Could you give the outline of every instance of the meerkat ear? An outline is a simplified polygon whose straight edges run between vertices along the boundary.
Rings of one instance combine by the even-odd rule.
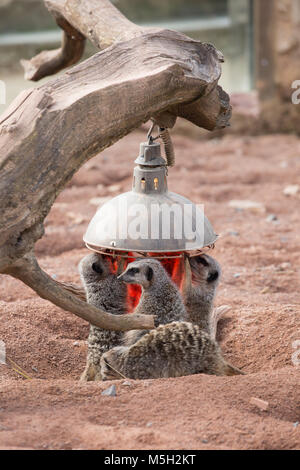
[[[152,268],[148,266],[147,269],[146,273],[146,277],[148,281],[151,281],[153,277],[153,270]]]
[[[209,276],[207,278],[207,282],[210,283],[218,279],[219,275],[218,271],[214,271],[213,273],[209,274]]]
[[[97,274],[102,274],[103,272],[103,270],[101,266],[96,262],[92,264],[92,267],[93,271],[99,273]]]
[[[199,255],[196,259],[198,264],[201,264],[206,267],[210,265],[209,264],[204,257],[200,256]]]

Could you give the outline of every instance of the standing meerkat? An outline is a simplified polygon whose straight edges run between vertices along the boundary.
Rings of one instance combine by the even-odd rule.
[[[222,310],[214,309],[214,301],[216,292],[221,276],[221,268],[218,262],[213,258],[205,253],[196,257],[188,258],[185,259],[185,274],[183,284],[183,296],[188,316],[188,321],[192,322],[208,333],[214,340],[216,337],[216,332],[219,316]]]
[[[186,310],[180,293],[177,287],[173,282],[164,268],[158,260],[151,258],[142,258],[129,264],[126,270],[117,278],[129,284],[139,284],[142,288],[142,294],[138,305],[135,310],[134,314],[149,315],[156,315],[156,320],[158,325],[170,323],[174,321],[183,321],[187,319]],[[124,334],[124,343],[128,346],[134,343],[150,330],[132,330]]]
[[[213,375],[244,375],[244,373],[226,362],[217,343],[204,331],[198,325],[187,322],[173,322],[166,325],[162,325],[142,337],[134,345],[116,347],[103,354],[101,361],[101,372],[102,380],[114,380],[123,377],[135,379],[142,379],[176,377],[203,373]]]
[[[87,302],[112,314],[119,315],[125,313],[125,309],[127,292],[126,285],[118,278],[116,274],[111,273],[109,263],[101,254],[93,253],[84,257],[80,262],[78,267],[82,283],[85,289]],[[81,381],[101,380],[100,371],[100,361],[102,354],[111,348],[120,344],[124,333],[120,331],[114,331],[102,329],[91,324],[88,340],[88,350],[86,367],[81,377]]]

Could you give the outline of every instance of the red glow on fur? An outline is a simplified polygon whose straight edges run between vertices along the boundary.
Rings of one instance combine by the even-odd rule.
[[[173,256],[177,256],[181,253],[165,253],[166,258],[160,259],[159,260],[162,264],[173,281],[176,285],[180,288],[182,282],[184,270],[183,263],[183,258],[171,258]],[[127,285],[127,313],[133,313],[135,309],[139,302],[141,295],[141,287],[138,285]],[[112,273],[117,274],[120,257],[117,256],[114,258],[110,256],[106,256],[107,261],[110,263],[110,269]],[[126,269],[129,263],[133,262],[137,258],[131,257],[127,258],[124,258],[124,270]],[[161,254],[150,253],[148,257],[156,257],[161,256]],[[128,253],[129,257],[132,253]],[[169,254],[170,258],[168,258]]]

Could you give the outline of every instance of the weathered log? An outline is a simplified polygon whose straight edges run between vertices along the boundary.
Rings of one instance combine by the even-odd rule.
[[[17,261],[14,265],[7,269],[6,273],[9,274],[22,281],[37,292],[39,296],[54,303],[63,309],[71,311],[96,326],[107,329],[127,330],[132,328],[132,323],[134,323],[136,328],[148,328],[150,329],[154,327],[153,317],[149,316],[133,314],[134,315],[112,315],[100,310],[89,304],[81,300],[78,295],[72,294],[49,276],[40,268],[33,253],[29,253],[21,259]]]
[[[46,51],[42,52],[30,60],[21,60],[21,65],[23,66],[25,73],[25,79],[35,81],[37,81],[47,76],[52,75],[67,67],[68,67],[78,62],[81,58],[83,54],[85,46],[85,37],[68,23],[64,18],[58,17],[56,19],[57,24],[63,29],[62,47],[56,50]]]
[[[100,47],[107,48],[86,61],[74,67],[61,76],[36,89],[27,90],[20,95],[0,119],[0,271],[19,278],[45,298],[98,326],[107,327],[109,314],[99,310],[97,322],[95,318],[95,310],[52,281],[42,272],[31,254],[35,243],[43,235],[43,222],[57,196],[81,165],[89,159],[154,116],[162,126],[172,127],[178,114],[209,130],[228,124],[230,105],[226,94],[217,85],[221,72],[220,63],[223,59],[213,46],[196,41],[174,31],[155,29],[142,29],[131,23],[106,0],[47,0],[47,5],[56,16],[64,20],[83,36],[89,38]],[[153,319],[117,316],[110,319],[112,329],[126,329],[148,328]],[[46,56],[45,62],[40,61],[35,73],[53,69]]]

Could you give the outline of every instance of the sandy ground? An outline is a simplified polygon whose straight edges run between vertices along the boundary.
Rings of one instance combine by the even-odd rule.
[[[246,372],[246,376],[228,378],[201,375],[174,379],[133,381],[129,387],[117,380],[117,397],[101,397],[101,391],[108,387],[109,383],[79,383],[78,379],[84,367],[88,326],[85,322],[39,298],[23,284],[7,276],[0,276],[0,290],[1,340],[5,341],[8,356],[26,371],[33,380],[26,380],[6,365],[0,365],[0,448],[72,449],[300,449],[300,380],[296,342],[300,340],[300,300],[299,281],[300,259],[300,193],[287,198],[282,191],[289,185],[300,184],[300,138],[276,135],[256,137],[233,137],[197,141],[174,135],[178,165],[169,171],[169,188],[199,203],[205,203],[205,211],[220,237],[213,254],[222,264],[223,276],[216,303],[230,305],[231,309],[221,322],[218,338],[226,359]],[[58,199],[46,221],[46,233],[35,249],[42,267],[58,280],[78,282],[77,264],[87,251],[83,246],[82,237],[89,221],[96,209],[97,198],[111,197],[130,188],[132,167],[143,134],[135,132],[87,163],[76,175]],[[237,210],[229,206],[229,201],[245,199],[262,203],[266,211]],[[268,411],[263,411],[249,402],[252,396],[269,402]],[[277,220],[271,221],[269,215],[275,215]]]

